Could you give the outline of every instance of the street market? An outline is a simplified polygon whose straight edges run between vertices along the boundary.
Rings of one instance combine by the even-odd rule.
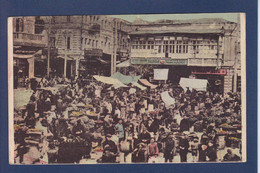
[[[207,162],[241,161],[242,152],[241,131],[241,98],[240,93],[229,93],[222,95],[203,90],[197,90],[187,87],[175,86],[170,82],[155,85],[140,77],[126,78],[111,80],[107,84],[104,77],[100,76],[87,80],[81,77],[69,80],[57,77],[50,79],[46,77],[39,80],[36,90],[22,88],[15,90],[14,99],[22,102],[21,94],[24,98],[25,104],[16,104],[14,114],[15,146],[15,163],[28,164],[47,164],[68,163],[72,164],[115,163],[154,163]]]

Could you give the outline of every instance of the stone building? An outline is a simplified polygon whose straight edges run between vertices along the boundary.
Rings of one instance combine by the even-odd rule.
[[[185,20],[162,20],[153,22],[149,22],[138,19],[133,22],[134,31],[130,33],[131,41],[131,64],[149,64],[154,66],[154,68],[169,68],[169,79],[178,83],[180,77],[193,77],[201,79],[207,79],[209,83],[208,85],[210,90],[218,93],[228,92],[233,90],[234,63],[240,58],[237,50],[239,46],[237,45],[240,37],[237,33],[239,29],[238,25],[239,24],[222,19],[207,19]]]
[[[14,86],[15,88],[19,87],[24,86],[25,78],[30,77],[28,78],[33,78],[40,75],[46,71],[43,65],[45,60],[43,55],[44,53],[44,49],[47,45],[47,38],[43,31],[43,21],[38,17],[12,17],[13,27],[13,51],[14,73]]]
[[[98,74],[101,75],[109,76],[117,71],[117,66],[130,58],[130,65],[151,65],[155,68],[169,68],[169,79],[178,83],[179,77],[194,77],[202,79],[208,79],[210,89],[221,93],[232,91],[240,91],[241,77],[240,71],[241,67],[240,46],[240,24],[221,19],[172,20],[161,20],[153,22],[144,21],[138,18],[133,22],[129,22],[121,19],[102,15],[85,15],[83,16],[52,16],[30,17],[21,17],[13,19],[14,39],[14,64],[16,76],[41,77],[45,75],[57,75],[69,78],[81,75],[86,76]],[[36,69],[35,65],[41,67]]]
[[[115,72],[116,63],[120,62],[129,57],[130,43],[128,37],[129,27],[130,29],[130,23],[120,19],[113,18],[106,16],[93,15],[91,16],[54,16],[44,17],[46,32],[48,32],[51,45],[57,49],[58,53],[56,57],[51,57],[50,69],[58,74],[69,78],[73,76],[84,75],[91,75],[96,74],[109,75]]]

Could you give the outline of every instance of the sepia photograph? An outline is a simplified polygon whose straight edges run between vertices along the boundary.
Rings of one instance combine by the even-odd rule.
[[[9,163],[26,165],[43,164],[144,164],[206,163],[247,162],[246,146],[246,62],[245,13],[189,13],[183,14],[97,15],[39,16],[17,16],[8,18],[8,77]]]

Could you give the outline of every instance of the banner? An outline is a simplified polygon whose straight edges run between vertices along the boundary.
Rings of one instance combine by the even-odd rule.
[[[166,91],[161,93],[161,97],[166,106],[167,107],[173,104],[175,104],[175,99],[170,96],[168,92],[169,91]]]
[[[168,75],[169,69],[154,69],[154,80],[168,80]]]
[[[206,91],[207,88],[207,84],[209,82],[205,79],[193,79],[185,78],[181,78],[179,83],[182,88],[186,91],[188,87],[190,90],[194,89],[198,91]]]

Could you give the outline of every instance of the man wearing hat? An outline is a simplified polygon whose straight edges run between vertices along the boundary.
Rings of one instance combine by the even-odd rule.
[[[179,151],[181,162],[187,162],[187,157],[189,145],[189,143],[186,135],[183,133],[181,136],[181,138],[179,144],[180,151]]]
[[[225,155],[224,154],[223,161],[239,161],[240,159],[241,158],[237,155],[233,153],[231,149],[227,149],[227,153]]]
[[[164,153],[165,163],[167,163],[169,159],[169,162],[172,162],[175,150],[175,142],[173,138],[175,137],[173,135],[169,135],[166,140]]]
[[[104,163],[114,163],[116,162],[116,158],[118,151],[118,149],[115,143],[111,139],[112,135],[111,134],[107,134],[106,136],[106,140],[104,142],[102,146],[103,146],[103,150],[102,161]]]

